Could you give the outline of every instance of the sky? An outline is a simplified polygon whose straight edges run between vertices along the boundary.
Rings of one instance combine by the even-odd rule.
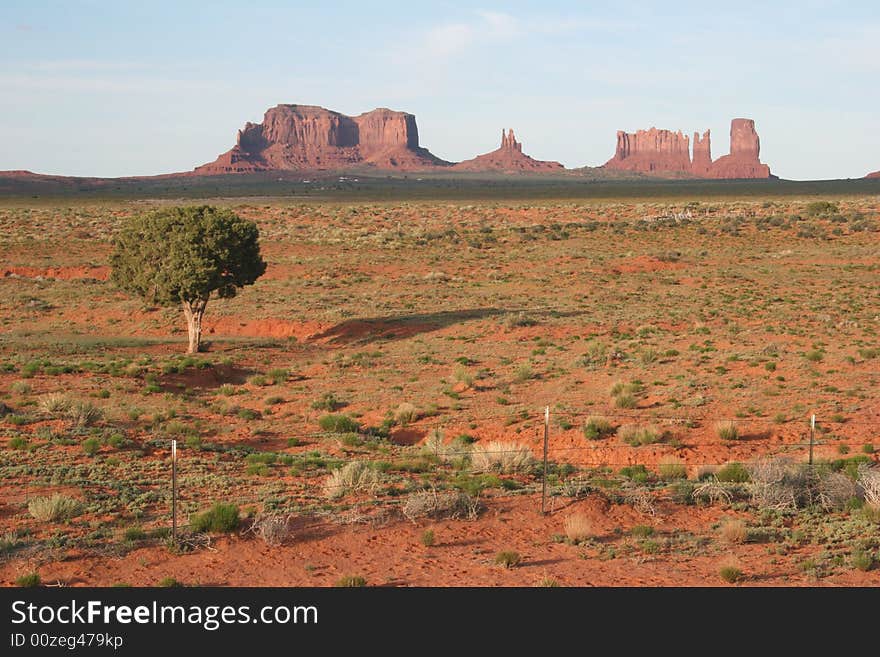
[[[871,1],[651,2],[593,0],[589,2],[287,2],[214,0],[210,2],[0,0],[0,170],[26,169],[42,173],[88,176],[148,175],[190,170],[229,149],[245,121],[260,122],[266,109],[280,103],[316,104],[353,116],[381,106],[416,114],[421,144],[443,159],[458,161],[498,148],[501,128],[513,127],[525,153],[572,167],[601,165],[614,154],[616,131],[654,127],[692,132],[711,129],[714,158],[728,152],[730,118],[753,118],[761,138],[761,157],[778,176],[789,179],[855,178],[880,168],[880,2]]]

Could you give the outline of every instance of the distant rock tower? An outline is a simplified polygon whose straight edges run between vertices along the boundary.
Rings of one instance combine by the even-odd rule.
[[[506,150],[514,150],[518,152],[522,152],[522,147],[521,143],[517,142],[515,138],[513,129],[511,127],[506,134],[504,129],[502,129],[501,149]]]

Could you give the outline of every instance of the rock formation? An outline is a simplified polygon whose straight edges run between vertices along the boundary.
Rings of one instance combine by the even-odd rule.
[[[196,168],[195,173],[204,175],[272,170],[316,170],[344,168],[357,165],[364,165],[387,169],[411,170],[428,169],[449,164],[420,147],[415,116],[382,108],[353,117],[315,106],[282,104],[266,111],[262,124],[247,123],[238,133],[235,146],[212,162]]]
[[[501,144],[499,148],[494,151],[454,165],[451,169],[459,171],[498,171],[511,173],[522,172],[541,172],[564,171],[563,165],[557,162],[535,160],[522,152],[522,144],[516,141],[513,129],[506,132],[502,129]]]
[[[752,119],[733,119],[731,123],[731,144],[730,153],[713,162],[711,158],[711,138],[708,130],[701,136],[694,132],[693,159],[690,152],[689,138],[681,132],[674,132],[653,128],[632,133],[618,131],[615,156],[605,164],[605,168],[652,174],[667,174],[708,178],[771,178],[769,167],[759,161],[760,142]]]
[[[753,120],[749,119],[738,118],[731,121],[730,138],[730,154],[722,157],[715,161],[712,165],[709,177],[714,178],[767,178],[771,176],[769,166],[760,162],[759,158],[760,148],[760,141]]]
[[[606,168],[647,173],[678,173],[689,172],[691,164],[689,138],[680,131],[676,133],[668,130],[659,130],[653,127],[648,130],[640,130],[635,133],[617,132],[617,144],[615,156],[605,164]]]
[[[869,173],[866,177],[867,178],[880,178],[880,171],[876,171],[878,172]]]
[[[708,176],[712,168],[711,147],[711,140],[710,131],[708,129],[701,137],[698,132],[694,132],[693,151],[693,157],[691,165],[691,171],[694,175],[701,176]]]

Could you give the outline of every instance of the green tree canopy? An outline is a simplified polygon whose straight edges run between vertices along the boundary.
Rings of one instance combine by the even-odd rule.
[[[189,353],[198,352],[201,339],[201,322],[208,301],[212,294],[220,298],[233,298],[240,287],[253,284],[265,271],[266,265],[260,254],[258,228],[254,222],[241,218],[230,210],[205,205],[199,206],[165,208],[136,216],[114,239],[114,251],[110,259],[112,268],[111,279],[121,289],[141,297],[150,303],[165,306],[181,305],[187,320],[189,336]]]

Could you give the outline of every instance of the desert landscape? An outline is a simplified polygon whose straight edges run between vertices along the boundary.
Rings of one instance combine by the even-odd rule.
[[[652,620],[667,630],[687,606],[692,629],[712,626],[729,595],[760,595],[769,613],[752,613],[752,630],[809,609],[830,610],[872,610],[871,602],[810,601],[806,587],[865,589],[880,585],[880,136],[876,128],[880,23],[876,3],[582,3],[306,3],[302,2],[120,3],[94,1],[0,5],[0,142],[0,596],[7,596],[10,648],[195,645],[224,654],[263,645],[365,646],[390,620],[421,629],[428,609],[453,588],[486,589],[453,602],[461,636],[522,641],[510,628],[549,618],[544,637],[587,607],[621,619],[611,588],[699,589],[676,602],[651,600]],[[431,588],[428,604],[384,601],[338,590],[365,587],[374,597]],[[798,587],[794,604],[770,597],[785,587]],[[549,603],[538,588],[567,588]],[[204,624],[216,610],[223,633]],[[602,587],[594,606],[585,587]]]
[[[777,194],[772,187],[742,195],[626,196],[599,199],[347,200],[264,197],[209,200],[257,223],[267,272],[233,299],[212,301],[204,318],[204,352],[186,356],[186,327],[179,308],[157,308],[122,292],[109,281],[113,237],[132,217],[180,200],[8,197],[1,208],[0,481],[0,580],[5,585],[530,586],[877,585],[880,512],[878,505],[878,238],[880,202],[876,193]],[[171,440],[178,441],[178,538],[171,538]],[[547,463],[544,458],[545,409],[549,409]]]

